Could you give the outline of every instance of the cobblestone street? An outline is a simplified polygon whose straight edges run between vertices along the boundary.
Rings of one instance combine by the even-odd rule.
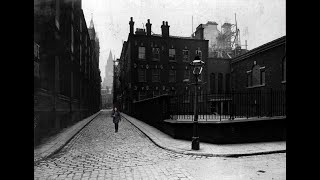
[[[110,111],[104,111],[98,116],[75,136],[61,151],[51,157],[41,161],[34,166],[34,175],[35,179],[148,179],[231,179],[285,179],[285,153],[236,158],[210,157],[191,155],[185,155],[172,152],[162,149],[157,146],[152,142],[140,131],[126,120],[123,118],[119,125],[119,133],[114,133],[114,125],[110,116]]]

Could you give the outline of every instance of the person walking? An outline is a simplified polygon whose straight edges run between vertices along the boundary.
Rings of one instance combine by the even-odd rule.
[[[118,124],[121,120],[121,116],[119,110],[118,112],[117,107],[114,107],[114,108],[112,112],[113,122],[115,125],[115,132],[118,132]]]

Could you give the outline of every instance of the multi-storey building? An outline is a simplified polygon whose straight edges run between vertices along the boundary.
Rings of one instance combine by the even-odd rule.
[[[130,110],[131,102],[166,94],[181,94],[187,92],[195,88],[190,87],[186,82],[190,82],[195,80],[192,74],[192,67],[190,67],[189,63],[194,60],[195,56],[199,56],[203,62],[207,63],[208,49],[208,40],[198,39],[187,37],[171,36],[169,33],[169,27],[168,22],[163,21],[161,26],[162,34],[153,34],[151,31],[151,24],[149,18],[146,24],[146,30],[137,28],[134,34],[134,23],[131,16],[130,25],[130,31],[127,42],[124,42],[119,64],[120,66],[120,76],[121,88],[117,91],[122,93],[122,102],[127,102],[122,104],[126,108],[123,110]],[[200,78],[203,82],[207,80],[207,71],[205,69]]]
[[[75,0],[71,1],[65,0],[51,0],[43,1],[38,0],[34,2],[34,47],[35,52],[34,69],[35,84],[34,89],[34,107],[35,143],[39,142],[41,138],[57,131],[100,110],[100,84],[101,80],[99,66],[99,48],[97,38],[89,35],[89,30],[94,31],[93,26],[88,30],[81,6],[81,0]]]

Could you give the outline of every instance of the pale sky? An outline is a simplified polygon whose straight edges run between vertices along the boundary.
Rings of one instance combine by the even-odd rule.
[[[133,17],[134,25],[134,32],[136,28],[144,28],[148,18],[152,25],[152,33],[161,34],[161,27],[162,21],[168,21],[170,28],[170,35],[181,36],[190,36],[192,32],[192,15],[193,17],[193,31],[200,23],[204,24],[208,21],[214,21],[218,23],[218,29],[220,30],[223,23],[228,22],[234,25],[235,21],[235,14],[236,12],[237,24],[240,31],[241,44],[245,44],[246,39],[249,50],[286,35],[286,0],[82,0],[82,6],[88,27],[92,16],[100,42],[100,62],[99,67],[101,71],[101,77],[103,80],[105,73],[105,67],[110,50],[115,57],[119,59],[122,48],[122,42],[127,40],[129,31],[129,25],[130,17]]]

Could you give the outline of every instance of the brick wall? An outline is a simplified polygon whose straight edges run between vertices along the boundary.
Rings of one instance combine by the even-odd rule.
[[[261,67],[265,67],[265,86],[260,87],[258,88],[262,88],[285,89],[285,83],[282,83],[282,60],[286,53],[285,48],[285,43],[281,43],[279,44],[273,45],[273,47],[266,48],[261,51],[258,51],[263,48],[257,48],[256,50],[252,50],[251,56],[246,57],[246,54],[243,55],[234,59],[231,64],[231,69],[232,87],[236,90],[243,90],[247,89],[247,71],[251,70],[255,63]]]

